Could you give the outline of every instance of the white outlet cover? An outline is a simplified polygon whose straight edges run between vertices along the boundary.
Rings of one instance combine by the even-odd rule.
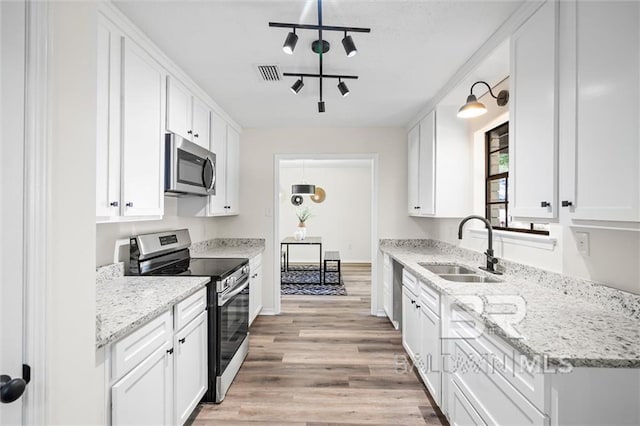
[[[589,254],[590,249],[589,244],[589,233],[585,232],[576,232],[576,243],[578,248],[578,252],[580,253],[588,256]]]

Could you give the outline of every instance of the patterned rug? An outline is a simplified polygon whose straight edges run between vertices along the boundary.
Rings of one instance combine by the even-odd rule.
[[[346,289],[341,276],[338,284],[338,272],[327,272],[326,275],[318,270],[318,265],[290,265],[287,272],[281,272],[281,294],[286,295],[347,295]],[[319,274],[322,273],[323,282],[319,284]]]

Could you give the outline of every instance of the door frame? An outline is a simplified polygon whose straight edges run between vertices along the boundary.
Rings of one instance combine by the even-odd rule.
[[[26,53],[24,159],[24,258],[29,265],[24,265],[24,319],[25,323],[24,350],[24,362],[30,365],[32,370],[32,378],[23,397],[23,423],[29,425],[47,424],[47,402],[46,398],[47,368],[46,337],[47,333],[49,268],[48,255],[50,249],[48,235],[50,226],[49,219],[49,165],[50,117],[51,105],[50,87],[51,32],[52,28],[49,2],[34,0],[26,0]]]
[[[274,194],[273,199],[274,203],[273,240],[274,290],[273,301],[274,311],[276,315],[281,313],[281,286],[279,222],[280,216],[280,204],[279,200],[280,182],[280,164],[282,160],[369,160],[371,165],[371,273],[371,303],[370,314],[377,317],[383,312],[379,309],[378,284],[378,250],[379,246],[378,231],[378,193],[379,189],[378,178],[378,154],[374,153],[334,154],[274,154]]]

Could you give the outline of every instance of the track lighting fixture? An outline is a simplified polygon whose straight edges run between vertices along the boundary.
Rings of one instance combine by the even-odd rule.
[[[346,97],[350,92],[346,84],[339,79],[339,82],[337,86],[340,92],[343,97]]]
[[[292,55],[298,40],[298,37],[295,32],[296,30],[297,29],[293,28],[293,32],[289,32],[285,40],[285,42],[283,46],[283,51],[288,54]]]
[[[345,35],[343,39],[342,38],[342,43],[345,51],[347,55],[347,57],[352,57],[356,55],[357,54],[357,50],[354,42],[351,36],[346,34],[348,33],[345,31]]]
[[[298,39],[296,32],[297,29],[301,29],[318,31],[318,39],[312,42],[311,48],[313,52],[317,54],[319,59],[319,71],[317,74],[301,73],[283,73],[283,76],[294,76],[300,78],[290,87],[294,93],[298,93],[304,85],[302,79],[304,77],[311,77],[319,79],[319,92],[318,113],[325,112],[325,104],[323,100],[323,80],[329,78],[335,78],[339,79],[338,88],[343,97],[347,96],[350,92],[346,84],[340,79],[357,79],[359,76],[347,75],[339,75],[325,74],[323,68],[323,58],[330,49],[330,43],[323,38],[323,32],[330,31],[334,31],[343,32],[342,44],[348,57],[351,57],[358,53],[353,39],[348,33],[358,32],[363,33],[369,33],[371,28],[348,27],[323,25],[322,18],[322,0],[317,0],[318,18],[318,25],[270,22],[269,27],[288,28],[294,29],[288,33],[283,47],[284,53],[292,54]]]
[[[485,84],[489,90],[490,95],[497,100],[497,106],[504,106],[508,103],[509,97],[509,92],[506,90],[499,91],[498,96],[493,95],[492,89],[489,84],[483,81],[477,81],[471,87],[470,94],[467,98],[466,102],[459,110],[457,114],[458,118],[470,118],[479,116],[485,114],[487,110],[486,106],[477,100],[476,96],[472,93],[474,88],[477,84]]]
[[[303,80],[303,79],[301,76],[291,87],[291,89],[294,94],[296,94],[301,90],[304,85]]]

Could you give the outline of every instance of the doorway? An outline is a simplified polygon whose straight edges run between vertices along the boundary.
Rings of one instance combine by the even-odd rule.
[[[322,250],[339,251],[343,261],[367,261],[371,263],[371,315],[378,315],[377,269],[378,237],[377,233],[378,211],[377,205],[378,183],[377,177],[378,165],[378,154],[283,154],[275,156],[274,173],[274,313],[280,314],[282,293],[281,250],[280,243],[284,237],[292,235],[297,228],[296,207],[291,204],[291,180],[299,179],[302,184],[304,179],[323,188],[326,192],[326,199],[321,203],[313,203],[309,197],[303,197],[303,206],[308,206],[312,216],[308,221],[307,235],[319,235],[322,239]],[[350,207],[348,198],[345,198],[345,191],[353,191],[353,201],[360,204],[357,215],[367,214],[365,228],[355,224],[356,217],[340,221],[338,217],[349,215]],[[297,250],[297,259],[319,262],[319,248],[310,246],[303,250]],[[355,195],[355,191],[367,191],[364,197]],[[362,174],[367,174],[367,182],[363,185]],[[350,226],[349,232],[335,232]],[[350,179],[348,170],[357,171]],[[362,238],[358,238],[358,234],[364,235],[365,242]],[[366,198],[366,206],[361,205]],[[335,223],[343,223],[342,227]],[[331,170],[335,171],[330,177]],[[314,221],[314,214],[318,215]]]

